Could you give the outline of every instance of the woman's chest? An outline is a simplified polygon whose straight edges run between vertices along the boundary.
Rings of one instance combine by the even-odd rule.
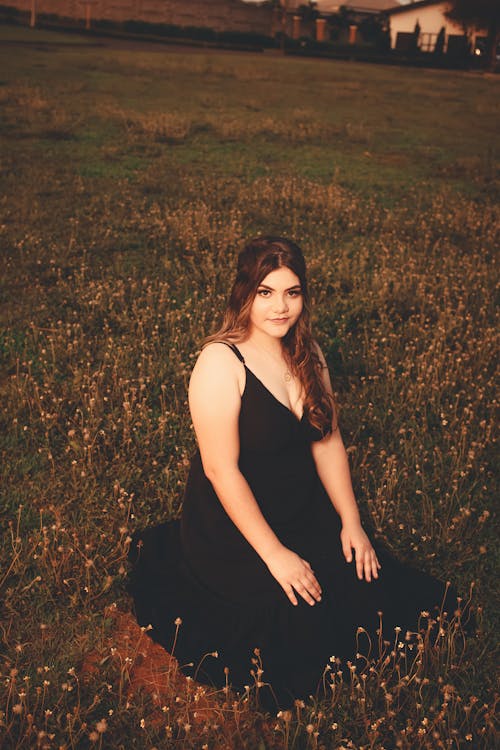
[[[263,372],[257,369],[250,368],[245,366],[246,376],[246,380],[257,380],[266,392],[267,391],[281,405],[288,409],[296,419],[301,420],[303,413],[303,406],[304,396],[302,387],[298,379],[292,375],[290,371],[286,369],[282,372]],[[245,383],[245,391],[247,388],[247,383]]]
[[[242,397],[239,421],[240,443],[241,451],[277,454],[283,452],[293,454],[297,451],[310,453],[310,446],[304,430],[304,420],[300,419],[251,372],[247,372],[247,379]]]

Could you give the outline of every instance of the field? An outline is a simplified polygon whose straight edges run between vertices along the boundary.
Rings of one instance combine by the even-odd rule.
[[[495,252],[498,246],[500,78],[487,75],[284,58],[277,54],[227,53],[130,43],[90,44],[86,38],[0,26],[1,242],[0,359],[2,489],[0,745],[4,748],[213,748],[491,749],[494,745],[498,546],[494,523],[495,360],[497,343]],[[235,256],[245,239],[261,232],[295,237],[307,255],[315,305],[315,330],[330,365],[341,408],[340,419],[363,519],[397,556],[456,584],[476,610],[477,633],[465,639],[460,619],[421,636],[418,650],[397,646],[348,679],[330,668],[331,700],[301,704],[271,717],[259,709],[257,687],[242,696],[203,688],[182,678],[170,660],[134,625],[125,588],[127,548],[132,530],[179,513],[189,457],[195,445],[185,398],[190,369],[203,337],[215,327],[232,277]]]

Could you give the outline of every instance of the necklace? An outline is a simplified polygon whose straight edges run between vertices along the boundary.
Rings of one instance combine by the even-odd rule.
[[[287,366],[284,372],[283,377],[284,381],[288,383],[292,380],[292,374],[289,368]],[[265,349],[262,349],[265,353],[271,356],[274,360],[280,364],[280,369],[283,365],[283,361],[279,359],[276,355],[269,351]]]

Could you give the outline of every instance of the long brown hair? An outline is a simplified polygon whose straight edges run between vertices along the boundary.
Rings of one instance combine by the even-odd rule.
[[[237,272],[222,323],[217,332],[205,339],[204,346],[211,342],[224,341],[235,343],[245,340],[248,334],[250,311],[258,289],[264,278],[271,272],[282,267],[287,267],[299,278],[303,297],[303,307],[300,317],[283,339],[283,347],[288,366],[300,381],[304,391],[304,411],[310,423],[324,434],[330,431],[335,414],[335,407],[333,398],[326,388],[322,376],[322,364],[312,335],[310,321],[310,305],[304,256],[299,246],[291,240],[276,236],[260,236],[250,240],[238,256]]]

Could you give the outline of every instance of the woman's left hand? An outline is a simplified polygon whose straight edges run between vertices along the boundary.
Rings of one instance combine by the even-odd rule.
[[[381,567],[374,550],[365,532],[360,524],[344,525],[340,535],[343,552],[346,560],[349,564],[353,560],[352,551],[354,548],[357,575],[360,580],[364,577],[369,583],[374,578],[378,578],[378,571]]]

